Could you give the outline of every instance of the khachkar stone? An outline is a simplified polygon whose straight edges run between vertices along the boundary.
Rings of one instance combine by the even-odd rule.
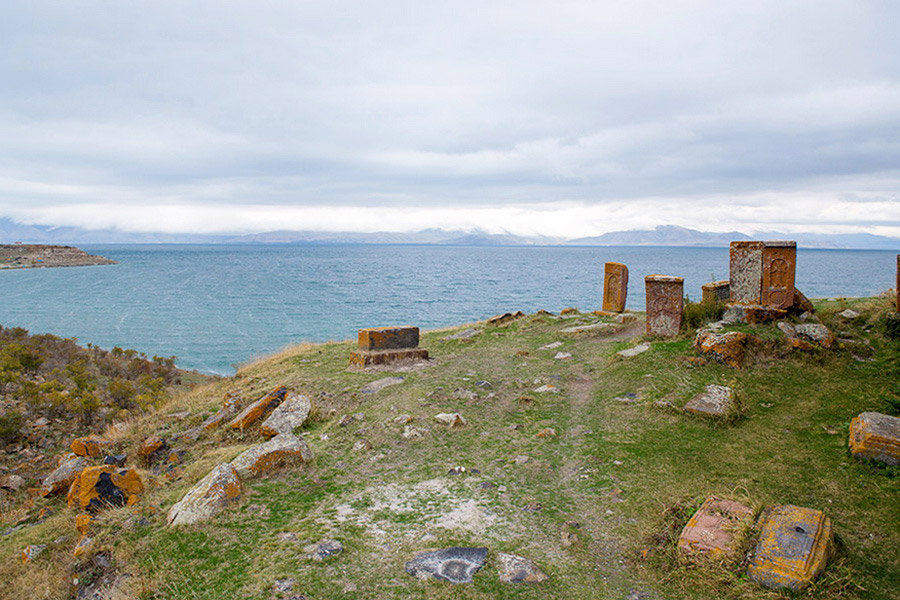
[[[792,306],[794,298],[797,246],[795,241],[765,241],[763,251],[761,304],[767,306],[786,309]]]
[[[418,348],[419,338],[419,328],[410,326],[400,326],[396,327],[387,327],[360,329],[358,333],[358,350],[352,353],[350,357],[350,365],[360,367],[390,363],[403,360],[425,360],[429,357],[427,350]]]
[[[605,262],[604,291],[602,309],[604,311],[620,313],[625,310],[629,272],[627,266],[623,264],[614,262]]]
[[[716,303],[724,303],[729,301],[730,297],[730,283],[727,279],[703,284],[702,289],[702,302],[707,304]]]
[[[646,328],[647,334],[653,336],[667,337],[676,336],[680,331],[683,307],[683,278],[663,275],[650,275],[645,278],[647,320]]]
[[[760,305],[761,301],[764,243],[759,241],[735,241],[730,243],[730,298],[732,303],[747,305]]]

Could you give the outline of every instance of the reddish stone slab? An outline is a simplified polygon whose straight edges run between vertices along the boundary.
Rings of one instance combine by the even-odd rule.
[[[761,304],[767,306],[786,309],[792,306],[794,298],[797,247],[795,241],[765,241],[762,256],[762,281]]]
[[[602,310],[617,313],[624,312],[626,303],[629,274],[627,266],[621,263],[613,262],[605,262],[604,285],[604,293],[603,297]]]
[[[730,298],[732,303],[750,305],[757,305],[761,303],[763,260],[764,243],[760,241],[735,241],[730,243]]]
[[[648,335],[664,337],[671,337],[678,334],[681,326],[683,307],[683,278],[661,275],[650,275],[645,277],[647,320],[646,330]]]
[[[678,540],[678,548],[689,554],[698,553],[715,558],[734,554],[734,534],[743,526],[747,526],[754,513],[751,508],[737,502],[712,497],[707,499],[692,517],[684,528]]]
[[[400,349],[416,348],[419,343],[419,328],[410,326],[398,326],[394,327],[384,327],[360,329],[358,333],[358,349],[363,351],[401,350]]]

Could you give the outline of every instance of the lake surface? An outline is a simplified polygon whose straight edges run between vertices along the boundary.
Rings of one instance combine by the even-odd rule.
[[[163,356],[177,355],[179,367],[230,375],[236,365],[302,341],[322,341],[355,338],[357,328],[395,324],[412,324],[428,329],[480,320],[501,312],[549,310],[555,312],[571,305],[587,311],[600,308],[604,261],[627,263],[630,273],[628,308],[644,310],[644,275],[657,273],[685,277],[685,292],[696,300],[703,282],[728,278],[728,248],[614,247],[476,247],[368,245],[296,246],[154,245],[121,245],[117,246],[84,246],[84,250],[121,261],[110,266],[0,271],[0,325],[21,326],[35,333],[50,333],[107,348],[119,346]],[[896,251],[811,250],[801,248],[798,253],[797,285],[808,297],[871,296],[893,287],[895,281]]]

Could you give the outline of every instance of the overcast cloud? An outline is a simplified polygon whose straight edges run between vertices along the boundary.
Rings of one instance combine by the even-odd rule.
[[[246,232],[288,228],[351,231],[481,228],[490,231],[575,237],[672,223],[707,230],[861,232],[900,236],[900,5],[891,0],[580,2],[479,2],[109,1],[6,1],[0,28],[0,215],[31,223],[178,232]]]

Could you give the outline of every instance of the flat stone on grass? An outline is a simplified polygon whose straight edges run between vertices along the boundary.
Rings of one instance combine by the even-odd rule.
[[[267,437],[273,437],[283,433],[291,433],[305,422],[311,412],[312,406],[310,399],[305,396],[289,392],[284,400],[269,416],[263,423],[260,432]]]
[[[647,351],[651,348],[650,344],[646,343],[642,343],[638,345],[631,348],[625,349],[617,352],[617,356],[624,358],[631,358]]]
[[[404,565],[409,574],[421,579],[434,578],[456,584],[473,582],[472,576],[485,565],[488,549],[484,547],[451,547],[443,549],[418,553]]]
[[[900,465],[900,418],[874,412],[864,412],[853,419],[850,426],[849,446],[854,457],[865,459],[871,459],[883,462],[889,465]]]
[[[829,556],[833,548],[833,538],[830,520],[822,511],[790,505],[778,505],[765,510],[760,522],[760,539],[748,569],[748,577],[766,588],[784,588],[799,590],[807,586],[824,571]]]
[[[734,532],[743,526],[748,525],[753,513],[751,508],[737,502],[711,497],[706,500],[691,518],[681,533],[677,544],[679,549],[689,554],[699,554],[716,558],[730,556],[736,551]]]
[[[181,500],[171,507],[167,515],[167,522],[169,526],[186,525],[206,521],[230,506],[239,503],[244,492],[244,488],[239,476],[230,463],[224,463],[217,466],[189,490]]]
[[[388,377],[373,381],[363,386],[360,391],[364,394],[374,394],[390,386],[396,385],[403,383],[404,379],[401,377]]]
[[[539,583],[549,578],[537,565],[533,560],[524,557],[506,553],[498,553],[499,571],[499,580],[506,583]]]
[[[232,465],[242,479],[246,479],[266,475],[280,468],[293,464],[307,463],[313,459],[313,454],[302,437],[288,433],[278,435],[267,441],[256,445],[246,450],[232,461]]]
[[[706,385],[705,390],[693,398],[684,406],[684,410],[691,413],[707,416],[718,417],[724,417],[728,415],[733,408],[735,402],[733,390],[731,388],[714,384]]]

